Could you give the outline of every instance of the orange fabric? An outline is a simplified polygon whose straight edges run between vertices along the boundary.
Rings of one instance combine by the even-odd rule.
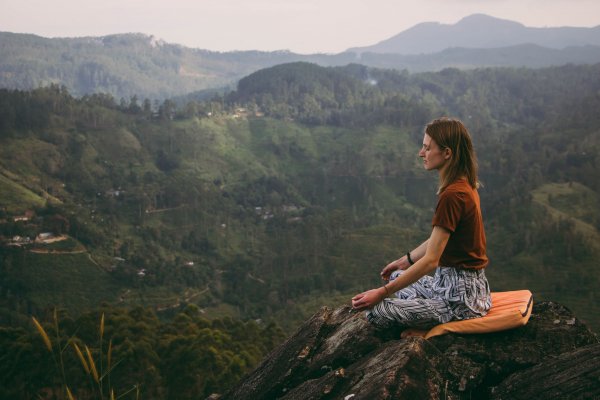
[[[491,292],[492,306],[487,315],[483,317],[458,321],[454,321],[438,325],[428,331],[406,330],[402,336],[420,336],[426,339],[436,336],[446,334],[450,332],[462,334],[466,334],[487,333],[511,329],[527,324],[530,317],[533,304],[533,298],[532,293],[528,290],[517,290],[519,291],[499,292]]]

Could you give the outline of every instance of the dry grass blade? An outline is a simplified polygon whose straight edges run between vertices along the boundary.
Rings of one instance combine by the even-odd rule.
[[[33,322],[35,326],[42,338],[47,348],[51,353],[52,351],[52,345],[49,337],[44,329],[34,316],[33,318],[32,316]]]
[[[101,316],[100,327],[100,340],[102,340],[104,332],[104,325],[105,317],[103,312]]]
[[[115,400],[114,390],[112,389],[111,388],[111,393],[110,398],[111,400]]]
[[[107,353],[107,368],[110,372],[111,365],[112,355],[112,338],[109,342],[109,345]]]
[[[97,370],[93,359],[91,353],[89,349],[86,344],[85,348],[90,368],[92,374],[96,383],[99,383],[99,378]]]
[[[90,369],[80,349],[76,343],[74,342],[72,342],[77,355],[79,358],[87,374],[90,374]]]
[[[137,384],[133,386],[128,390],[120,395],[116,398],[117,400],[128,395],[130,393],[135,390],[136,392],[136,399],[139,400],[140,391],[139,388],[139,384]]]
[[[68,399],[71,400],[75,400],[75,399],[70,390],[67,386],[66,388],[67,394]]]

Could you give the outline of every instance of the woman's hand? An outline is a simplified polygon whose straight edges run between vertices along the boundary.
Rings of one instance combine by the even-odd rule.
[[[381,288],[374,289],[361,293],[357,295],[352,298],[352,307],[357,310],[361,310],[367,308],[371,308],[380,302],[387,297],[387,290],[383,287],[379,287]]]
[[[402,257],[390,263],[385,267],[383,269],[380,274],[383,280],[389,281],[391,274],[395,271],[399,269],[404,270],[409,266],[408,262],[404,259],[407,257]]]

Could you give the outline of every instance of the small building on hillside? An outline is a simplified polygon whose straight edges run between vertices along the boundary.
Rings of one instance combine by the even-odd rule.
[[[32,243],[31,239],[29,237],[25,237],[16,235],[17,236],[13,236],[11,240],[6,243],[9,246],[19,247],[27,245]]]
[[[36,241],[45,241],[54,238],[54,234],[51,232],[45,232],[38,234],[36,238]]]
[[[12,217],[14,222],[24,221],[28,221],[32,219],[35,215],[35,212],[32,210],[26,210],[24,214]]]

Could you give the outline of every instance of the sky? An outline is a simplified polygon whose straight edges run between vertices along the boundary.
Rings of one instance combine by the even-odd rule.
[[[0,0],[0,32],[30,33],[45,37],[71,37],[94,36],[133,32],[152,35],[167,42],[189,47],[216,51],[257,50],[269,51],[286,50],[304,54],[321,53],[339,53],[349,48],[372,45],[389,38],[421,22],[436,22],[454,24],[464,17],[476,13],[481,13],[518,22],[531,27],[549,27],[566,26],[591,27],[600,25],[600,0],[282,0],[35,0]]]

